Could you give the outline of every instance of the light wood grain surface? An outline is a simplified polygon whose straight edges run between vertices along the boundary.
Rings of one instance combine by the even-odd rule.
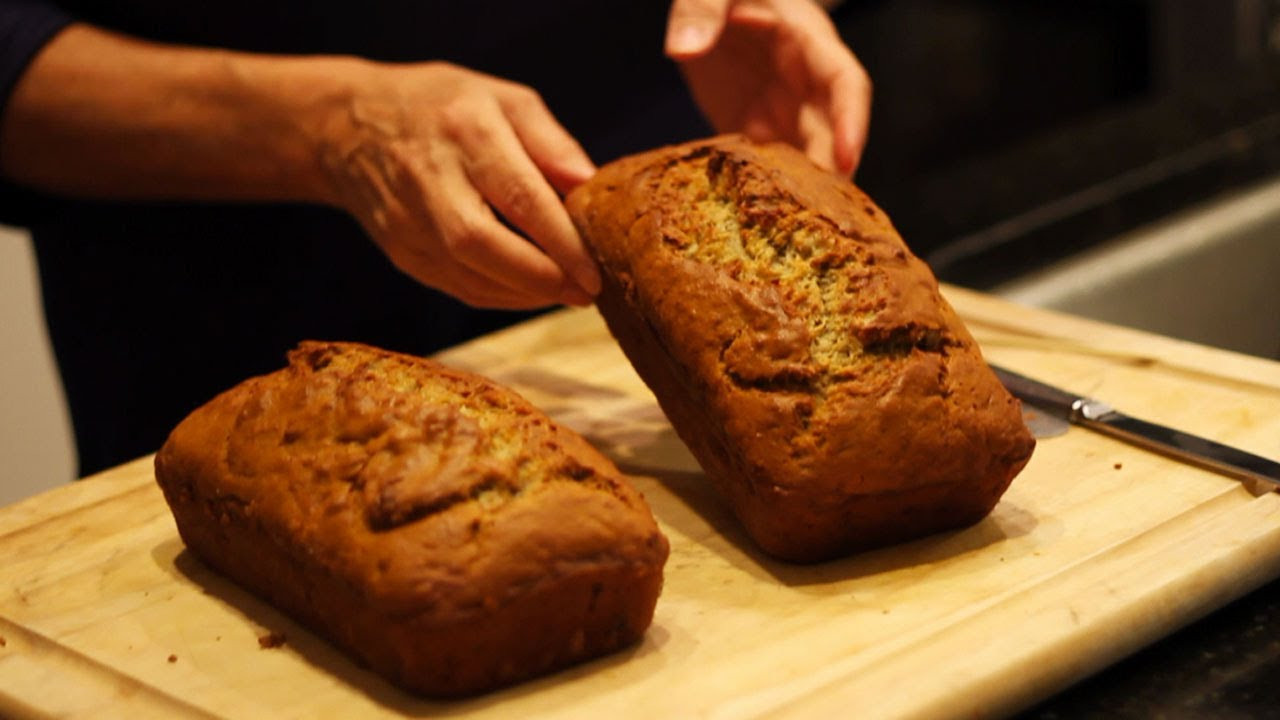
[[[673,547],[654,623],[642,644],[623,653],[474,700],[440,704],[407,696],[356,666],[338,651],[209,570],[184,551],[153,478],[149,457],[0,510],[0,715],[92,717],[379,717],[384,716],[722,718],[797,717],[928,718],[1000,716],[1036,701],[1280,574],[1280,494],[1254,496],[1229,479],[1078,429],[1040,443],[1034,458],[989,518],[971,528],[816,566],[792,566],[769,560],[750,547],[591,310],[560,312],[451,350],[441,359],[504,381],[606,450],[644,492]],[[1013,369],[1108,400],[1120,409],[1274,457],[1280,456],[1280,364],[1013,305],[977,293],[946,288],[989,358]],[[260,649],[259,637],[283,632],[283,647]]]

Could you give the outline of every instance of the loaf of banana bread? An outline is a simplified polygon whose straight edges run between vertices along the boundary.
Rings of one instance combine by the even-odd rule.
[[[638,640],[651,622],[669,548],[641,495],[625,482],[615,467],[575,433],[554,423],[512,391],[483,378],[422,359],[349,343],[305,342],[290,354],[288,368],[246,381],[195,411],[175,429],[156,457],[156,476],[188,548],[200,559],[336,643],[374,670],[407,689],[434,696],[459,696],[485,691],[621,648]]]
[[[1031,455],[1035,443],[1022,420],[1019,406],[988,369],[975,342],[943,297],[929,267],[913,256],[881,210],[850,182],[819,169],[798,151],[781,144],[756,145],[739,136],[726,136],[647,152],[611,163],[567,198],[571,216],[600,265],[606,282],[597,304],[615,338],[653,392],[674,427],[760,548],[782,559],[813,562],[976,522],[989,512]]]

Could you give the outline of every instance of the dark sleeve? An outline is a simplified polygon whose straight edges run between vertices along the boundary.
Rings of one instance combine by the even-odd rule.
[[[70,18],[55,5],[37,0],[0,0],[0,111],[1,113],[18,79],[38,50],[59,30],[71,22]]]
[[[71,22],[71,18],[54,4],[37,0],[0,0],[0,119],[7,108],[9,99],[19,79],[37,52],[60,30]],[[22,224],[42,202],[42,198],[0,180],[0,222]]]

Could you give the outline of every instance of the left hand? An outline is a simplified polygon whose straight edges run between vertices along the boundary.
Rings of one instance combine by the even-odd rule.
[[[665,47],[666,55],[679,62],[696,100],[719,132],[740,132],[757,141],[783,140],[803,149],[818,165],[848,176],[856,169],[866,141],[871,105],[871,82],[865,70],[839,36],[825,11],[812,0],[674,0],[670,11]]]

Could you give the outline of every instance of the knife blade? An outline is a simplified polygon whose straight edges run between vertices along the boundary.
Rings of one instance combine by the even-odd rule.
[[[1015,397],[1044,411],[1055,414],[1069,422],[1228,476],[1244,482],[1256,496],[1280,490],[1280,463],[1206,438],[1124,414],[1106,403],[1086,396],[1078,395],[993,364],[991,368],[1002,383]]]

